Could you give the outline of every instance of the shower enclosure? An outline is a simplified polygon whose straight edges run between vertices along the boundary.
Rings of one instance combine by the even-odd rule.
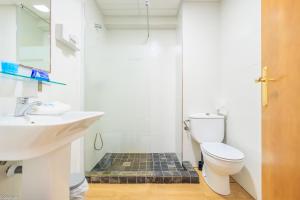
[[[102,182],[122,182],[121,178],[113,179],[120,176],[119,172],[128,172],[130,176],[138,171],[152,173],[156,171],[184,171],[182,164],[182,88],[181,45],[176,28],[161,27],[150,30],[148,37],[147,20],[144,27],[111,27],[105,24],[103,16],[93,0],[89,0],[85,6],[85,109],[102,111],[106,113],[101,120],[91,128],[85,139],[85,169],[89,178],[96,175],[115,172],[115,177],[109,179],[103,178]],[[131,176],[135,181],[139,181],[135,176]],[[184,167],[191,168],[187,162]],[[129,183],[131,179],[127,178],[125,182]],[[191,174],[188,175],[189,181]]]

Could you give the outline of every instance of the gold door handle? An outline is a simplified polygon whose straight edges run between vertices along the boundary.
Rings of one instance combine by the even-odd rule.
[[[257,83],[261,83],[262,85],[262,105],[265,107],[269,106],[268,105],[268,82],[272,82],[276,81],[276,79],[268,78],[267,74],[268,70],[268,67],[264,67],[262,73],[262,77],[261,77],[254,81]]]
[[[260,83],[273,82],[277,80],[275,79],[266,79],[262,77],[260,77],[260,78],[255,80],[256,83]]]

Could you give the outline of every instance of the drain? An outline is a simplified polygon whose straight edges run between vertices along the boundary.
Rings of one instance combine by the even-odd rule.
[[[131,162],[123,162],[122,166],[126,167],[130,167],[131,166]]]

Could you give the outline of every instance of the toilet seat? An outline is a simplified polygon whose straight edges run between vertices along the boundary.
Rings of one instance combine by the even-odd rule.
[[[203,151],[207,154],[217,159],[230,162],[242,162],[245,156],[244,155],[242,152],[230,146],[223,143],[205,143],[201,144],[201,146],[202,151]]]

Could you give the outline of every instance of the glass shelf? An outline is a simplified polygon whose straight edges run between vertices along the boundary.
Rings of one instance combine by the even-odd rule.
[[[52,84],[63,85],[67,85],[64,83],[58,82],[49,80],[49,81],[44,80],[37,78],[33,78],[30,76],[23,75],[19,74],[15,74],[6,72],[0,71],[0,74],[6,75],[8,77],[16,78],[18,80],[28,80],[40,82],[47,84]]]

